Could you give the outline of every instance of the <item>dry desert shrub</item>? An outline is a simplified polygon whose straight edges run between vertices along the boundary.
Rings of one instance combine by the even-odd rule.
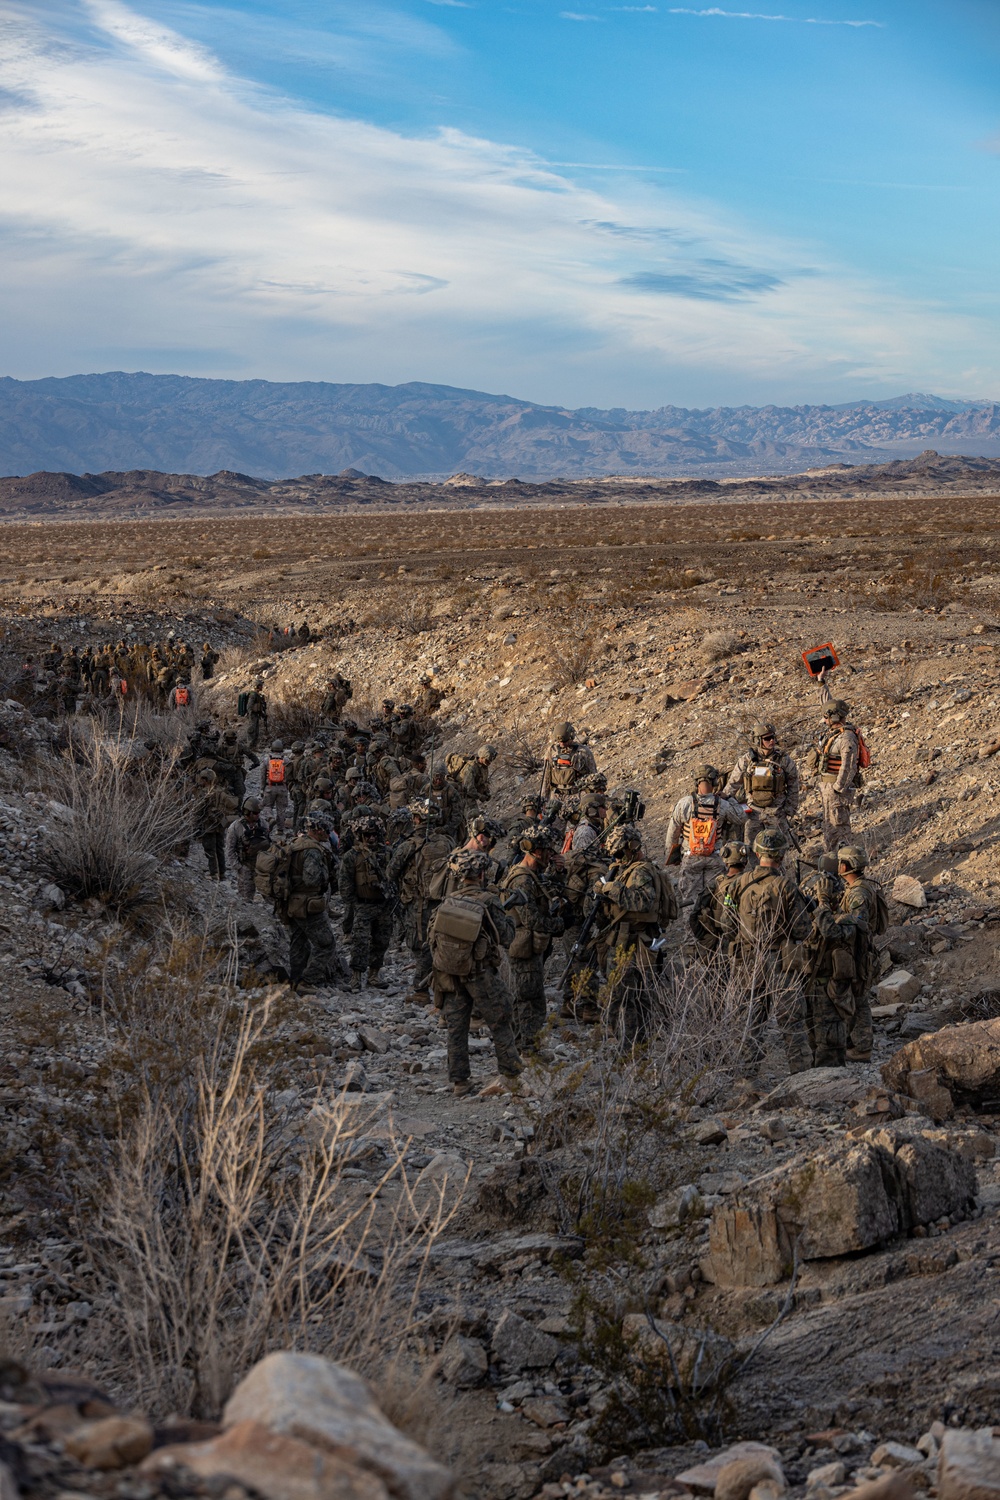
[[[704,659],[709,662],[721,661],[733,655],[741,648],[742,642],[740,637],[735,631],[720,629],[706,633],[701,644],[701,653]]]
[[[52,790],[58,809],[52,811],[39,862],[44,873],[75,900],[95,898],[121,918],[155,902],[161,890],[163,863],[174,849],[191,838],[191,810],[178,795],[169,760],[150,763],[135,759],[135,745],[127,739],[109,740],[75,725],[68,750],[52,776]]]
[[[559,688],[572,686],[584,680],[592,667],[600,649],[598,637],[595,631],[580,632],[567,627],[554,627],[547,634],[547,659],[552,671],[552,682]]]
[[[918,683],[918,665],[911,657],[905,657],[900,660],[875,669],[869,675],[868,680],[872,694],[876,700],[892,704],[900,704],[908,698]]]
[[[75,1168],[75,1188],[95,1266],[109,1294],[98,1358],[102,1371],[155,1416],[174,1411],[215,1419],[238,1380],[263,1355],[276,1347],[309,1350],[346,1363],[366,1376],[390,1379],[412,1333],[432,1247],[457,1205],[464,1183],[419,1183],[405,1167],[408,1140],[366,1096],[319,1091],[306,1118],[291,1116],[267,1092],[276,1008],[272,999],[243,997],[221,955],[191,937],[177,939],[152,961],[109,980],[105,1013],[114,1050],[103,1080],[111,1119],[97,1150],[91,1137]],[[350,1169],[364,1159],[371,1175],[362,1181]]]

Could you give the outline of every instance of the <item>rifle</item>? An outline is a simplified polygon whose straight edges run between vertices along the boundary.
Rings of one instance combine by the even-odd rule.
[[[568,961],[558,983],[559,989],[564,985],[576,959],[586,946],[600,909],[601,901],[600,892],[594,892],[590,909],[570,950]]]

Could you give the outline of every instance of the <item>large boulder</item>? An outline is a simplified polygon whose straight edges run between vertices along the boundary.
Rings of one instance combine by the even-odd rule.
[[[142,1466],[142,1472],[162,1477],[179,1468],[218,1483],[237,1481],[268,1500],[392,1500],[386,1485],[373,1473],[338,1456],[320,1451],[310,1444],[272,1431],[258,1421],[238,1422],[220,1436],[207,1442],[176,1445],[155,1450]]]
[[[993,1434],[993,1429],[988,1427],[977,1431],[959,1429],[946,1431],[942,1439],[939,1461],[937,1490],[940,1500],[1000,1500],[1000,1441]]]
[[[494,1329],[492,1343],[494,1356],[504,1373],[509,1374],[527,1370],[549,1369],[562,1352],[562,1347],[556,1339],[509,1309],[504,1309]]]
[[[1000,1017],[987,1020],[948,1026],[910,1042],[899,1050],[882,1068],[883,1078],[890,1087],[901,1093],[919,1097],[910,1087],[910,1073],[926,1075],[929,1069],[940,1086],[947,1090],[955,1103],[977,1108],[1000,1109]],[[918,1082],[926,1086],[926,1076]]]
[[[749,1183],[715,1209],[710,1225],[709,1253],[701,1265],[707,1279],[726,1287],[773,1285],[789,1274],[796,1255],[804,1261],[826,1259],[876,1248],[919,1225],[935,1222],[946,1214],[964,1214],[971,1207],[975,1193],[975,1169],[944,1146],[923,1137],[883,1128],[866,1131],[860,1139],[841,1141],[814,1155],[804,1155]]]
[[[225,1432],[245,1423],[256,1423],[272,1432],[295,1440],[378,1478],[396,1500],[449,1500],[454,1490],[451,1475],[422,1448],[395,1428],[381,1412],[366,1382],[351,1371],[317,1355],[277,1351],[261,1360],[236,1388],[222,1415]]]

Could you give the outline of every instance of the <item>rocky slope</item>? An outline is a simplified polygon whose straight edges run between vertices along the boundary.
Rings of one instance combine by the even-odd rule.
[[[832,639],[843,657],[840,681],[875,755],[855,827],[892,899],[872,1063],[787,1078],[776,1034],[760,1076],[651,1080],[606,1059],[588,1029],[557,1019],[516,1098],[494,1088],[462,1100],[448,1090],[437,1018],[408,1003],[405,954],[391,955],[388,991],[280,999],[263,1083],[265,1112],[295,1139],[344,1086],[372,1111],[348,1181],[387,1210],[400,1191],[384,1177],[390,1113],[406,1131],[404,1169],[425,1184],[470,1182],[419,1289],[420,1348],[442,1359],[427,1442],[473,1497],[712,1494],[718,1474],[700,1463],[738,1439],[766,1444],[781,1464],[781,1493],[826,1500],[894,1474],[942,1500],[965,1494],[941,1470],[940,1449],[996,1420],[995,1264],[1000,1264],[998,1116],[992,1095],[953,1096],[930,1048],[977,1024],[975,1056],[992,1056],[1000,1001],[996,644],[1000,636],[1000,560],[985,500],[754,506],[752,538],[741,507],[637,507],[596,528],[592,511],[559,511],[542,537],[527,517],[478,513],[385,523],[346,517],[333,536],[321,519],[10,526],[2,590],[4,677],[49,641],[179,631],[226,647],[217,683],[198,706],[228,717],[250,670],[262,670],[275,705],[312,700],[333,666],[354,679],[358,704],[409,696],[424,669],[446,690],[438,751],[493,738],[500,748],[494,808],[510,812],[551,723],[570,715],[612,779],[643,787],[649,845],[659,853],[670,808],[703,757],[728,766],[755,717],[774,716],[786,743],[801,755],[820,711],[799,650]],[[61,727],[10,702],[0,713],[0,1089],[5,1157],[0,1193],[0,1297],[10,1350],[56,1372],[83,1368],[124,1409],[136,1405],[134,1375],[110,1339],[117,1303],[62,1164],[88,1110],[97,1112],[119,1040],[101,998],[109,959],[127,966],[147,939],[94,902],[80,908],[49,889],[39,858],[58,808],[52,787]],[[284,961],[283,935],[266,908],[210,883],[199,847],[166,869],[171,919],[202,920],[220,943],[236,933],[249,1003],[262,1003],[268,972]],[[23,1433],[26,1401],[11,1388],[0,1411],[9,1461],[27,1495],[224,1493],[71,1462],[56,1428]],[[576,1212],[581,1174],[632,1110],[645,1122],[627,1161],[634,1194],[603,1219]],[[323,632],[310,646],[269,652],[254,623],[295,612]],[[655,1357],[666,1335],[683,1373],[683,1434],[661,1400],[673,1377]],[[636,1393],[649,1433],[638,1443],[612,1422],[621,1389]],[[719,1368],[719,1388],[691,1397],[698,1349]],[[475,1079],[491,1085],[490,1042],[484,1033],[472,1043]],[[599,1080],[614,1110],[597,1117],[580,1070]],[[806,850],[818,827],[814,788],[797,825]],[[636,1367],[634,1345],[655,1371],[651,1389]]]
[[[690,409],[668,406],[652,411],[564,409],[509,397],[416,382],[398,386],[230,381],[116,372],[32,381],[0,380],[0,472],[146,470],[210,473],[223,469],[273,476],[311,470],[334,474],[349,465],[392,478],[441,477],[460,469],[487,478],[515,475],[529,479],[607,474],[662,475],[697,472],[725,475],[784,473],[839,460],[875,462],[913,455],[930,446],[947,453],[1000,454],[1000,406],[993,402],[951,402],[923,395],[837,406]]]

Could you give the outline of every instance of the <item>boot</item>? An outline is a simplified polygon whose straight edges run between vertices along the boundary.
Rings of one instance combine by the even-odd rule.
[[[866,1052],[852,1047],[847,1049],[846,1054],[847,1060],[858,1062],[869,1062],[871,1059],[871,1051]]]
[[[473,1084],[469,1081],[461,1081],[453,1084],[453,1093],[459,1097],[468,1097],[473,1091]]]
[[[412,990],[405,998],[406,1003],[427,1006],[431,1005],[431,996],[429,991],[423,990]]]
[[[350,993],[357,993],[361,991],[363,987],[361,975],[361,971],[352,970],[350,979],[347,988]]]
[[[384,990],[388,990],[388,983],[378,977],[379,973],[379,969],[369,969],[367,982],[369,987]]]

